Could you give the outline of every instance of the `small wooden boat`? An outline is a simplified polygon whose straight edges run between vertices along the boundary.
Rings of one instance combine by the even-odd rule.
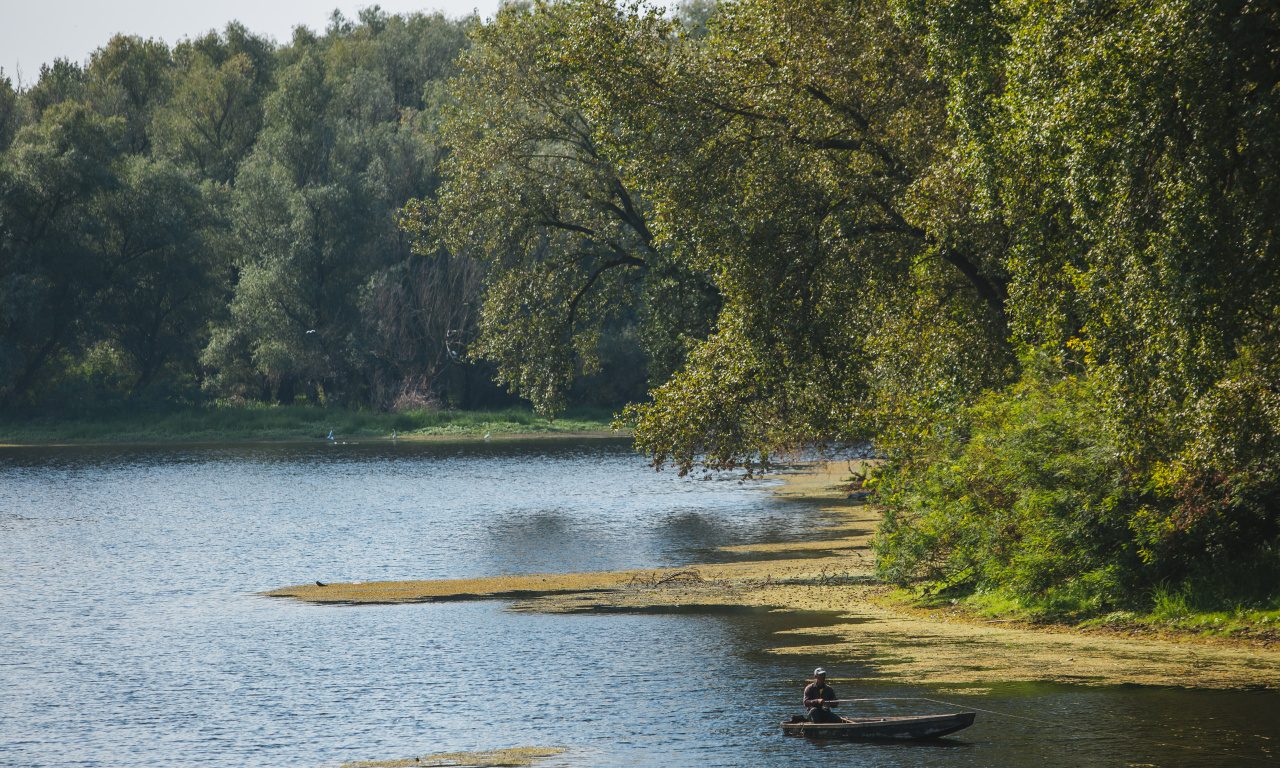
[[[894,739],[898,740],[936,738],[950,734],[972,725],[975,717],[974,711],[948,714],[921,716],[905,716],[870,718],[844,718],[842,723],[785,722],[781,724],[786,735],[828,739],[863,740]]]

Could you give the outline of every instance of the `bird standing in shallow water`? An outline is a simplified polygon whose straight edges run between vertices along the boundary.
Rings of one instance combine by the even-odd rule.
[[[331,429],[327,437],[328,440],[333,441],[335,440],[333,430]]]

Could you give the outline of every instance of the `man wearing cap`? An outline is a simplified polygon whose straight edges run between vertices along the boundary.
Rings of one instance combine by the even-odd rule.
[[[815,723],[839,723],[843,720],[828,708],[838,706],[835,692],[826,682],[826,670],[820,667],[814,670],[814,681],[805,688],[803,695],[803,704],[807,711],[809,721]]]

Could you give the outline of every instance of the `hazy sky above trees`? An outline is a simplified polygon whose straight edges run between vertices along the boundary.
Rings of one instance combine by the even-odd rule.
[[[496,10],[497,0],[386,0],[376,3],[359,0],[227,0],[217,3],[194,3],[169,0],[129,0],[106,3],[96,0],[43,0],[39,3],[2,0],[0,6],[5,23],[0,24],[0,67],[17,85],[19,79],[28,86],[36,81],[41,66],[61,57],[83,63],[94,49],[103,46],[116,32],[161,39],[171,46],[185,37],[195,37],[211,29],[222,30],[229,21],[238,20],[253,32],[274,37],[280,42],[288,42],[295,26],[303,25],[322,32],[334,8],[352,19],[361,8],[377,4],[390,14],[440,10],[450,17],[464,16],[474,10],[487,17]]]

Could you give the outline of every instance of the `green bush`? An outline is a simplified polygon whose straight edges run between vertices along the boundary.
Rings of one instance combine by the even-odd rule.
[[[1138,462],[1126,457],[1101,416],[1103,397],[1091,381],[1068,374],[1050,361],[1030,359],[1020,383],[986,397],[955,420],[937,426],[916,451],[893,459],[875,480],[886,511],[875,542],[880,577],[901,585],[913,584],[926,593],[992,593],[1011,597],[1036,615],[1081,618],[1116,608],[1152,609],[1159,613],[1212,609],[1241,602],[1261,605],[1280,593],[1280,533],[1275,474],[1260,467],[1227,475],[1178,460]]]

